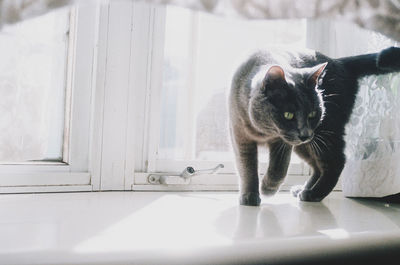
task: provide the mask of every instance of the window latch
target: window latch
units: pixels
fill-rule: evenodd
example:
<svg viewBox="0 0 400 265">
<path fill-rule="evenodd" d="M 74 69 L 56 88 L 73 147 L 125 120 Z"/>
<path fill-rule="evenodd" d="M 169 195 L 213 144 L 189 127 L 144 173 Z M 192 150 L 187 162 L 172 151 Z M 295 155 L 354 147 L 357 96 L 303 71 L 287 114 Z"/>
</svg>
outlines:
<svg viewBox="0 0 400 265">
<path fill-rule="evenodd" d="M 190 183 L 190 179 L 195 176 L 207 174 L 215 174 L 219 169 L 224 168 L 224 164 L 218 164 L 216 167 L 208 169 L 195 170 L 193 167 L 189 166 L 184 169 L 181 173 L 153 173 L 148 176 L 148 183 L 153 184 L 164 184 L 168 185 L 179 184 L 188 184 Z"/>
</svg>

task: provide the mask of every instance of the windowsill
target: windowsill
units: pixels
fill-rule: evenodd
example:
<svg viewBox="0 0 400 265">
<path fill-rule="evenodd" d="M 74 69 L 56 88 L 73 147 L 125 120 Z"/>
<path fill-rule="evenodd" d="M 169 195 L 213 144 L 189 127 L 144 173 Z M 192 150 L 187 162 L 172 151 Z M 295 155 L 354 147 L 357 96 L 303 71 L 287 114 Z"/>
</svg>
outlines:
<svg viewBox="0 0 400 265">
<path fill-rule="evenodd" d="M 287 264 L 307 258 L 307 264 L 336 257 L 366 258 L 376 255 L 390 256 L 392 250 L 400 247 L 400 206 L 396 204 L 388 204 L 372 201 L 347 199 L 339 192 L 333 192 L 321 203 L 301 203 L 284 191 L 271 199 L 263 199 L 261 207 L 250 207 L 238 206 L 236 193 L 223 192 L 172 192 L 86 192 L 84 193 L 28 194 L 0 195 L 0 264 L 88 264 L 114 264 L 118 263 L 153 264 L 226 264 L 277 261 Z"/>
</svg>

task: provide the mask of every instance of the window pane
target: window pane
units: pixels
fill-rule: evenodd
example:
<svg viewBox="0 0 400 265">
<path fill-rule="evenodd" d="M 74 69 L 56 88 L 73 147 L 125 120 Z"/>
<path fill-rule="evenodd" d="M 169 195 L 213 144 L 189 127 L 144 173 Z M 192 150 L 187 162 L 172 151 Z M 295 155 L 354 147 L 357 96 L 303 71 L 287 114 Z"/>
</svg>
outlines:
<svg viewBox="0 0 400 265">
<path fill-rule="evenodd" d="M 0 122 L 0 162 L 4 163 L 11 162 L 19 162 L 39 160 L 62 160 L 63 145 L 65 97 L 66 72 L 68 37 L 70 9 L 62 9 L 51 13 L 13 25 L 3 27 L 0 33 L 0 108 L 2 115 Z"/>
<path fill-rule="evenodd" d="M 164 72 L 161 99 L 161 124 L 158 157 L 164 159 L 171 159 L 229 161 L 234 159 L 229 140 L 227 109 L 226 99 L 230 86 L 230 78 L 239 56 L 249 50 L 264 48 L 268 45 L 295 45 L 299 47 L 305 47 L 306 20 L 287 20 L 251 21 L 221 17 L 200 13 L 196 13 L 183 9 L 169 7 L 167 11 L 166 26 L 166 38 L 164 54 Z M 267 158 L 261 158 L 264 162 Z"/>
</svg>

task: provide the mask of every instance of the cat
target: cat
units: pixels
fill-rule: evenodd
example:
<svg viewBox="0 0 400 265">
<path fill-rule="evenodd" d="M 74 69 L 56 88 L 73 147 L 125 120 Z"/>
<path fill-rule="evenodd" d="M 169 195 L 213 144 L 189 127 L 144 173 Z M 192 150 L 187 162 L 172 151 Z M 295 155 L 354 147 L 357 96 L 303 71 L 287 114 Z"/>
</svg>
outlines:
<svg viewBox="0 0 400 265">
<path fill-rule="evenodd" d="M 230 134 L 240 181 L 240 204 L 256 206 L 261 203 L 260 192 L 270 197 L 277 192 L 287 173 L 292 150 L 308 163 L 312 170 L 312 177 L 302 186 L 292 187 L 292 194 L 302 201 L 318 202 L 325 198 L 335 187 L 345 163 L 344 147 L 345 124 L 349 121 L 358 90 L 358 79 L 363 76 L 381 74 L 400 71 L 400 48 L 391 47 L 376 53 L 334 59 L 312 50 L 293 51 L 273 50 L 255 52 L 242 63 L 234 74 L 229 95 L 229 120 Z M 269 149 L 269 165 L 259 187 L 257 151 L 259 145 L 266 145 Z"/>
</svg>

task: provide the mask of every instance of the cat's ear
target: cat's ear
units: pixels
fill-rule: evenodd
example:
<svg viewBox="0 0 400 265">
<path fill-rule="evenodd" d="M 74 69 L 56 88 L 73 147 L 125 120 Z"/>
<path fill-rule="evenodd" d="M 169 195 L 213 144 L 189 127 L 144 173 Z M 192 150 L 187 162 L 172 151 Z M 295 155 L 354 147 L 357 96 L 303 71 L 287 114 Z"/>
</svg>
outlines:
<svg viewBox="0 0 400 265">
<path fill-rule="evenodd" d="M 307 81 L 307 85 L 310 87 L 315 88 L 321 75 L 324 71 L 328 63 L 327 62 L 318 65 L 312 68 L 311 69 L 311 73 L 308 78 Z"/>
<path fill-rule="evenodd" d="M 285 81 L 285 75 L 284 71 L 280 66 L 274 65 L 275 66 L 271 66 L 267 72 L 265 77 L 268 82 L 283 81 Z"/>
<path fill-rule="evenodd" d="M 264 79 L 263 86 L 265 88 L 269 88 L 286 83 L 284 70 L 279 66 L 275 65 L 269 68 L 266 74 Z"/>
</svg>

